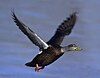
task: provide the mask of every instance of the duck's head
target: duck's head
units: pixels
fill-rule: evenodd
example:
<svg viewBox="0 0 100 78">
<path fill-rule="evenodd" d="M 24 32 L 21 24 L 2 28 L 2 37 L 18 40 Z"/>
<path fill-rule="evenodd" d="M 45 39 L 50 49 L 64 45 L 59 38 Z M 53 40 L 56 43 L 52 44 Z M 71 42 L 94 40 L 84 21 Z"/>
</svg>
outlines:
<svg viewBox="0 0 100 78">
<path fill-rule="evenodd" d="M 81 48 L 75 44 L 71 44 L 67 46 L 67 50 L 70 51 L 81 51 L 83 49 Z"/>
</svg>

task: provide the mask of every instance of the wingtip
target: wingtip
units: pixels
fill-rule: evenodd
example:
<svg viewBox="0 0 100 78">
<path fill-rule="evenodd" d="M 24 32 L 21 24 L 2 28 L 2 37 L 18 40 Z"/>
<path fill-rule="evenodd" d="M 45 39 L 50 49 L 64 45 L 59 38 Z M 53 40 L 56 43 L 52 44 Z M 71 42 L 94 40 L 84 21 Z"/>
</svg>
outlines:
<svg viewBox="0 0 100 78">
<path fill-rule="evenodd" d="M 11 8 L 11 12 L 13 13 L 14 12 L 14 8 Z"/>
<path fill-rule="evenodd" d="M 11 10 L 11 16 L 14 21 L 16 17 L 17 18 L 15 14 L 15 12 L 14 8 L 12 9 Z"/>
<path fill-rule="evenodd" d="M 74 12 L 72 13 L 74 14 L 78 14 L 80 13 L 76 11 Z"/>
<path fill-rule="evenodd" d="M 70 17 L 75 16 L 76 16 L 80 13 L 76 11 L 74 12 L 71 14 L 70 13 Z"/>
<path fill-rule="evenodd" d="M 11 15 L 14 16 L 15 14 L 15 13 L 14 9 L 11 9 Z"/>
<path fill-rule="evenodd" d="M 11 18 L 12 18 L 14 22 L 18 21 L 18 19 L 16 15 L 15 16 L 15 12 L 13 8 L 11 11 Z"/>
<path fill-rule="evenodd" d="M 78 14 L 78 12 L 76 11 L 74 12 L 69 16 L 73 16 Z"/>
</svg>

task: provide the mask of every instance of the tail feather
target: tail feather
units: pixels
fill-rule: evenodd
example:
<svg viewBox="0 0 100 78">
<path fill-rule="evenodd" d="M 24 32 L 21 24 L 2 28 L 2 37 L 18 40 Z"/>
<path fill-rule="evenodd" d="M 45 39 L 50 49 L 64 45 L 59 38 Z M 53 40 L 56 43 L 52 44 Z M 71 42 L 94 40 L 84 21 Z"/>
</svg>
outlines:
<svg viewBox="0 0 100 78">
<path fill-rule="evenodd" d="M 34 67 L 33 63 L 29 62 L 24 65 L 31 67 Z"/>
</svg>

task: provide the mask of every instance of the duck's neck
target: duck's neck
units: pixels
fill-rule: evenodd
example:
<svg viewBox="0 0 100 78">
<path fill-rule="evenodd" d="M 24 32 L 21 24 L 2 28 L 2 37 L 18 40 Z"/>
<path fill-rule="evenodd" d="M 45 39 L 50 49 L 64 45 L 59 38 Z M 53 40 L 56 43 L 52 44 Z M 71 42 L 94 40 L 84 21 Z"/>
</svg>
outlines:
<svg viewBox="0 0 100 78">
<path fill-rule="evenodd" d="M 61 52 L 69 52 L 69 50 L 68 46 L 63 47 L 61 48 Z"/>
</svg>

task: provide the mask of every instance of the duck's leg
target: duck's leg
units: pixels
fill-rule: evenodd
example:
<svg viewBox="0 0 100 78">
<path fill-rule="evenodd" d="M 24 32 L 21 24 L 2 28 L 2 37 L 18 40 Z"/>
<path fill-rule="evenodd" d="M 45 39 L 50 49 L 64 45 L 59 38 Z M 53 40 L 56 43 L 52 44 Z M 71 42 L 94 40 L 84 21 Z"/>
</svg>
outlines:
<svg viewBox="0 0 100 78">
<path fill-rule="evenodd" d="M 39 68 L 38 64 L 36 64 L 35 71 L 38 72 L 39 72 Z"/>
<path fill-rule="evenodd" d="M 36 72 L 39 72 L 39 70 L 45 68 L 41 66 L 40 67 L 37 63 L 35 69 Z"/>
</svg>

